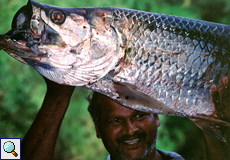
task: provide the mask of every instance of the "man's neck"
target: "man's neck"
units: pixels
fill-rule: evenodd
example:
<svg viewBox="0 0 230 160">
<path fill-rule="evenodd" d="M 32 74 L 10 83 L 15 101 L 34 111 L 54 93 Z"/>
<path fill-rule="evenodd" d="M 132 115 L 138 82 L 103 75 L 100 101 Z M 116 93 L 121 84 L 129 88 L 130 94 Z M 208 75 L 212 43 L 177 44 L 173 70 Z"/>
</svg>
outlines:
<svg viewBox="0 0 230 160">
<path fill-rule="evenodd" d="M 162 160 L 162 158 L 160 154 L 157 150 L 156 147 L 152 152 L 147 158 L 146 160 Z"/>
<path fill-rule="evenodd" d="M 161 155 L 156 149 L 156 147 L 148 157 L 145 157 L 147 158 L 143 160 L 163 160 Z M 116 158 L 113 158 L 111 155 L 110 159 L 105 159 L 108 160 L 116 160 Z"/>
</svg>

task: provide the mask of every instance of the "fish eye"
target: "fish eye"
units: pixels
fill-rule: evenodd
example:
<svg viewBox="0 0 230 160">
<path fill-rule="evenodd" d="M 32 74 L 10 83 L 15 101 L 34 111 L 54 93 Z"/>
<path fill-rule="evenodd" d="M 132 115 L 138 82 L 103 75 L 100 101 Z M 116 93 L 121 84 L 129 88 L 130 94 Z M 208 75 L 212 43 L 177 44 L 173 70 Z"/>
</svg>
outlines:
<svg viewBox="0 0 230 160">
<path fill-rule="evenodd" d="M 50 17 L 53 23 L 58 24 L 56 25 L 60 25 L 64 23 L 66 18 L 65 14 L 61 11 L 55 10 L 53 10 L 52 12 L 51 10 Z"/>
</svg>

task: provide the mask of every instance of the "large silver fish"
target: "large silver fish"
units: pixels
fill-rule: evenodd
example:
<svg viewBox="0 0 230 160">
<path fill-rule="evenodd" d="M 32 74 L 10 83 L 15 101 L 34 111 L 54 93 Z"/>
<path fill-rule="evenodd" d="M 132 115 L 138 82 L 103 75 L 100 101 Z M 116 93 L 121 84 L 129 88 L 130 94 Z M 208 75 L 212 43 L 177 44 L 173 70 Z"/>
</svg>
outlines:
<svg viewBox="0 0 230 160">
<path fill-rule="evenodd" d="M 213 121 L 218 124 L 229 125 L 217 117 L 210 90 L 213 84 L 220 86 L 222 77 L 230 75 L 230 26 L 226 25 L 179 17 L 161 14 L 126 9 L 102 7 L 98 8 L 65 8 L 42 4 L 32 0 L 29 0 L 28 4 L 20 9 L 15 16 L 12 23 L 12 29 L 7 33 L 0 36 L 0 49 L 5 50 L 8 54 L 22 62 L 32 66 L 42 75 L 51 80 L 61 84 L 80 86 L 99 92 L 128 107 L 139 110 L 174 116 L 182 116 L 195 119 L 198 124 L 200 119 L 209 120 L 213 125 Z"/>
</svg>

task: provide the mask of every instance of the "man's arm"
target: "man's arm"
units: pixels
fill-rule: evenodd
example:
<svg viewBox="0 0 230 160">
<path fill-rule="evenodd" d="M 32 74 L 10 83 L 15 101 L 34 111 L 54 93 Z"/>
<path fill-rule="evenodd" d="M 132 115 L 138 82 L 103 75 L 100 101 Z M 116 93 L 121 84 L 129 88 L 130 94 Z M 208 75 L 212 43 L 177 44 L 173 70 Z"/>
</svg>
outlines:
<svg viewBox="0 0 230 160">
<path fill-rule="evenodd" d="M 56 142 L 59 130 L 70 101 L 70 99 L 75 87 L 71 86 L 66 86 L 55 83 L 45 79 L 47 86 L 47 91 L 42 106 L 37 115 L 32 125 L 22 141 L 22 159 L 25 160 L 32 160 L 30 159 L 37 160 L 35 159 L 51 160 L 53 155 Z"/>
<path fill-rule="evenodd" d="M 222 88 L 218 88 L 216 85 L 212 86 L 212 93 L 213 101 L 215 105 L 217 117 L 224 120 L 228 122 L 230 122 L 230 82 L 229 84 L 230 79 L 229 79 L 226 77 L 224 77 L 222 81 Z M 229 134 L 230 130 L 229 128 L 221 126 L 221 128 L 220 128 L 223 135 L 227 141 L 227 143 L 215 139 L 209 136 L 205 133 L 204 132 L 206 148 L 207 152 L 207 159 L 210 160 L 217 160 L 215 159 L 222 160 L 226 160 L 230 159 L 230 149 L 229 151 L 230 135 L 226 133 L 228 132 Z"/>
</svg>

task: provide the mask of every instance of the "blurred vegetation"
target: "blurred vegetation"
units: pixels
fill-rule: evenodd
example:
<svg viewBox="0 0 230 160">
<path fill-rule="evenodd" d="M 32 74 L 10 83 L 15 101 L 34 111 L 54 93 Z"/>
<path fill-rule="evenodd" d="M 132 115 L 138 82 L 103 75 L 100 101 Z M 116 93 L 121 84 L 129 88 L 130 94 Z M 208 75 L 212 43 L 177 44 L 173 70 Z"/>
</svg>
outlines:
<svg viewBox="0 0 230 160">
<path fill-rule="evenodd" d="M 23 138 L 34 119 L 42 103 L 46 91 L 45 84 L 41 76 L 31 67 L 25 65 L 8 56 L 5 52 L 0 51 L 0 75 L 1 79 L 0 84 L 0 138 Z M 96 138 L 93 124 L 87 110 L 88 102 L 84 99 L 90 92 L 82 87 L 77 87 L 72 98 L 70 106 L 63 121 L 57 143 L 55 154 L 56 159 L 71 160 L 95 160 L 104 159 L 108 154 L 104 148 L 101 141 Z M 230 1 L 226 0 L 140 0 L 118 0 L 114 1 L 108 0 L 83 0 L 85 1 L 71 0 L 60 1 L 54 0 L 38 0 L 39 2 L 49 4 L 65 7 L 101 6 L 107 6 L 143 10 L 151 12 L 155 12 L 180 16 L 217 22 L 222 23 L 230 24 Z M 159 131 L 159 138 L 157 146 L 159 149 L 175 151 L 182 155 L 186 159 L 205 159 L 205 154 L 204 145 L 202 132 L 191 122 L 184 118 L 160 116 L 161 124 Z M 27 0 L 1 0 L 0 3 L 0 33 L 6 33 L 10 28 L 12 18 L 18 9 L 27 3 Z"/>
</svg>

